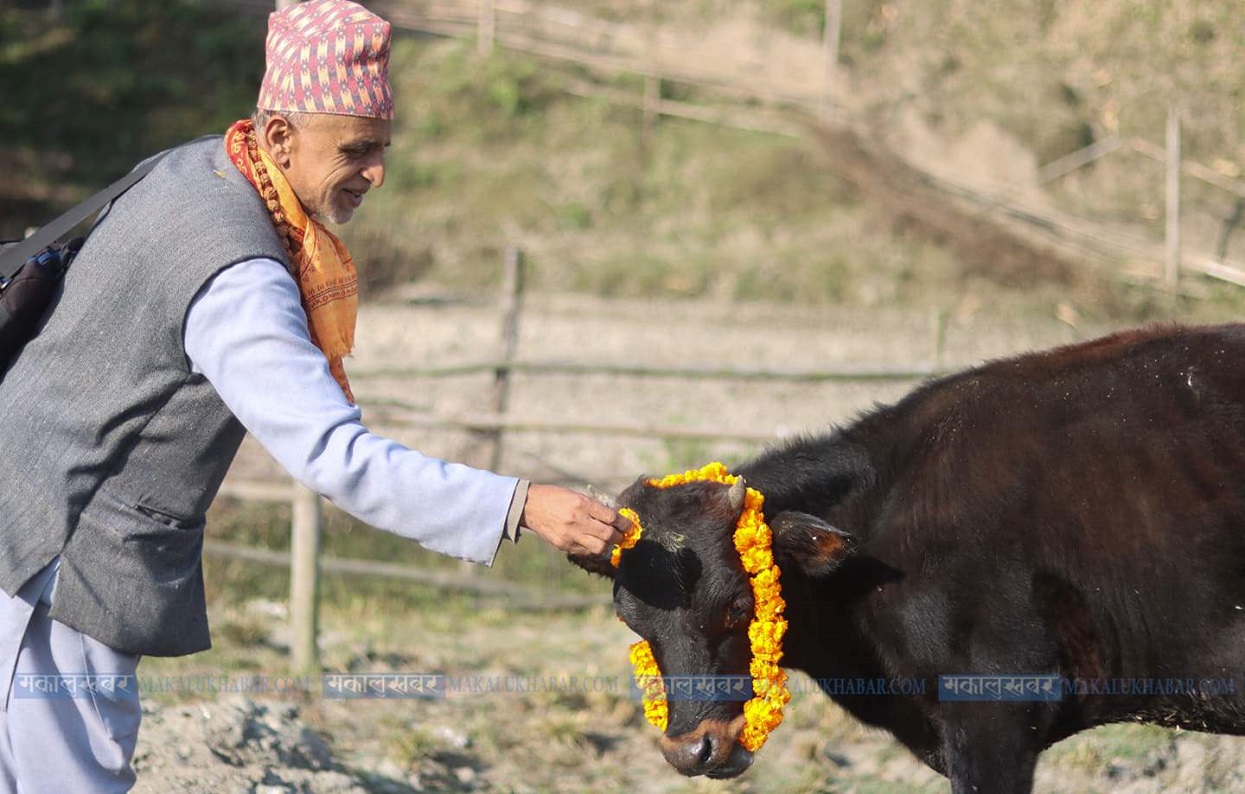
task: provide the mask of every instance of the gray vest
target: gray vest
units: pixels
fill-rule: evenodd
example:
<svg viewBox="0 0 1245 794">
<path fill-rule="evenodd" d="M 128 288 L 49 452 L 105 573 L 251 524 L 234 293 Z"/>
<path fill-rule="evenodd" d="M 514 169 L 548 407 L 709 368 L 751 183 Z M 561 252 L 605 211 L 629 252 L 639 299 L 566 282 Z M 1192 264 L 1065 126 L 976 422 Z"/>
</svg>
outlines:
<svg viewBox="0 0 1245 794">
<path fill-rule="evenodd" d="M 200 559 L 206 513 L 245 433 L 204 377 L 191 373 L 182 342 L 184 318 L 194 295 L 221 269 L 259 255 L 287 261 L 259 195 L 227 158 L 219 136 L 175 149 L 143 180 L 115 202 L 75 260 L 40 334 L 26 347 L 0 383 L 0 588 L 11 594 L 56 556 L 62 558 L 51 617 L 119 650 L 155 656 L 188 654 L 210 647 Z"/>
</svg>

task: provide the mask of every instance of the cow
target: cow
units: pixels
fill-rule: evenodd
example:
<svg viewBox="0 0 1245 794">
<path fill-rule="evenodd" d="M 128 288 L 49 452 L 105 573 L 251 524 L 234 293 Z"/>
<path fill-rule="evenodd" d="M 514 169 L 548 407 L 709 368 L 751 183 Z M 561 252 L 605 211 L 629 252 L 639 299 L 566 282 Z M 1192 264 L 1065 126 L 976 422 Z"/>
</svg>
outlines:
<svg viewBox="0 0 1245 794">
<path fill-rule="evenodd" d="M 731 537 L 744 500 L 743 482 L 762 493 L 788 621 L 782 665 L 805 673 L 857 720 L 886 729 L 929 767 L 949 778 L 953 792 L 1030 792 L 1038 756 L 1045 748 L 1084 729 L 1111 722 L 1141 721 L 1205 732 L 1245 735 L 1245 324 L 1200 327 L 1158 326 L 1125 331 L 1093 341 L 1001 359 L 920 385 L 893 405 L 876 407 L 843 427 L 786 441 L 731 469 L 741 483 L 695 482 L 660 488 L 642 477 L 617 499 L 638 514 L 644 533 L 613 568 L 605 558 L 572 557 L 577 565 L 612 578 L 616 613 L 650 647 L 663 676 L 747 676 L 750 650 L 746 629 L 753 599 Z M 753 757 L 739 742 L 743 705 L 737 700 L 671 699 L 661 749 L 679 773 L 724 778 L 744 773 Z M 1056 697 L 948 697 L 947 682 L 963 675 L 1059 681 Z M 835 681 L 916 681 L 906 693 L 852 695 Z"/>
</svg>

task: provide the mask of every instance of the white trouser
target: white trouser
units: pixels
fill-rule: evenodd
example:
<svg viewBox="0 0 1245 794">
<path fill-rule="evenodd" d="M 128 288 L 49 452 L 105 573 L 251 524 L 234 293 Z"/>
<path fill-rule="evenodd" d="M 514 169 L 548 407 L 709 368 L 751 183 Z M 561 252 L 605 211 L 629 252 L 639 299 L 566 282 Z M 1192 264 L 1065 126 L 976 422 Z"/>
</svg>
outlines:
<svg viewBox="0 0 1245 794">
<path fill-rule="evenodd" d="M 131 765 L 141 716 L 136 671 L 140 657 L 119 652 L 48 617 L 58 564 L 52 563 L 11 598 L 0 590 L 0 739 L 0 794 L 64 794 L 68 792 L 100 794 L 129 791 L 136 779 Z"/>
</svg>

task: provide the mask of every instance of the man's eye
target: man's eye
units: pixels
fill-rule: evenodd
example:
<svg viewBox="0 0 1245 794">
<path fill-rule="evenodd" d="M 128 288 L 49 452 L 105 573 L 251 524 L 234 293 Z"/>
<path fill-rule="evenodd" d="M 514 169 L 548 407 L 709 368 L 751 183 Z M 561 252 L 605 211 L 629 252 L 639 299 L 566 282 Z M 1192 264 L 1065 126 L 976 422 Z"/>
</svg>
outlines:
<svg viewBox="0 0 1245 794">
<path fill-rule="evenodd" d="M 356 144 L 339 146 L 339 152 L 344 156 L 357 159 L 366 156 L 373 151 L 380 149 L 377 145 L 370 143 L 360 143 Z"/>
</svg>

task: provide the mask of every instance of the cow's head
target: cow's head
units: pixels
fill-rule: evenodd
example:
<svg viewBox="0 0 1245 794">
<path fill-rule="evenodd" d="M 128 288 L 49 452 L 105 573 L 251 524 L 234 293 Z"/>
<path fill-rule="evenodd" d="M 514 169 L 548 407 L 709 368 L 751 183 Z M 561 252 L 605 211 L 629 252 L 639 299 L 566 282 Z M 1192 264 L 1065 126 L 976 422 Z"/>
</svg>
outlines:
<svg viewBox="0 0 1245 794">
<path fill-rule="evenodd" d="M 747 630 L 754 610 L 752 589 L 734 546 L 734 531 L 744 507 L 745 487 L 742 480 L 731 486 L 705 480 L 659 489 L 640 479 L 620 496 L 619 505 L 636 511 L 644 530 L 638 544 L 623 553 L 617 570 L 611 567 L 608 558 L 571 558 L 584 568 L 614 578 L 614 601 L 619 618 L 649 643 L 663 676 L 748 676 L 751 651 Z M 743 701 L 668 699 L 669 722 L 660 744 L 666 760 L 681 773 L 725 778 L 739 775 L 752 764 L 752 754 L 737 741 L 744 726 Z M 766 518 L 773 532 L 773 556 L 781 569 L 815 577 L 829 573 L 852 551 L 850 537 L 813 516 L 791 511 Z"/>
</svg>

